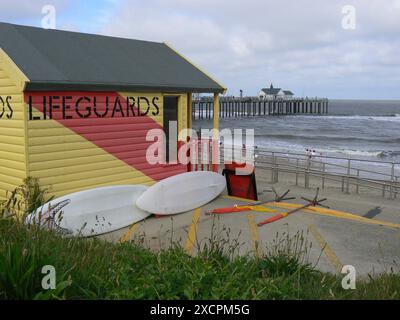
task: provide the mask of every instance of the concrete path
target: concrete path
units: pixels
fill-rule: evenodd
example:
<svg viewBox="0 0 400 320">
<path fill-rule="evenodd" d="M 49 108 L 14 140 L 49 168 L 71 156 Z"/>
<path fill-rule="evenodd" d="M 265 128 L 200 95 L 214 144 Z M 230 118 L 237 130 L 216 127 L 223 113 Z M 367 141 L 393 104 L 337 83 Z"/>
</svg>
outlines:
<svg viewBox="0 0 400 320">
<path fill-rule="evenodd" d="M 276 248 L 276 241 L 285 237 L 288 233 L 293 240 L 297 233 L 297 240 L 308 243 L 308 261 L 323 271 L 339 273 L 343 265 L 353 265 L 359 275 L 387 271 L 400 272 L 400 228 L 373 225 L 351 220 L 315 214 L 307 211 L 298 212 L 273 223 L 258 227 L 257 223 L 280 212 L 285 212 L 289 209 L 268 206 L 268 208 L 275 209 L 276 213 L 255 212 L 251 211 L 220 215 L 205 215 L 208 209 L 244 204 L 242 200 L 223 195 L 201 208 L 180 215 L 159 218 L 153 217 L 127 228 L 99 237 L 108 241 L 136 241 L 153 250 L 158 250 L 175 245 L 183 246 L 188 254 L 195 255 L 199 249 L 216 242 L 223 243 L 226 250 L 235 254 L 253 254 L 260 255 Z M 328 197 L 326 204 L 333 209 L 352 213 L 361 217 L 400 224 L 400 200 L 386 200 L 378 196 L 358 195 L 348 195 L 330 190 L 320 191 L 320 198 Z M 304 204 L 304 200 L 299 200 L 301 196 L 312 198 L 316 189 L 306 189 L 299 187 L 291 187 L 291 195 L 298 197 L 290 203 Z M 259 197 L 263 200 L 272 200 L 272 194 L 265 193 Z M 288 188 L 284 185 L 276 185 L 277 190 L 283 193 Z M 269 185 L 259 185 L 259 190 L 269 189 Z"/>
</svg>

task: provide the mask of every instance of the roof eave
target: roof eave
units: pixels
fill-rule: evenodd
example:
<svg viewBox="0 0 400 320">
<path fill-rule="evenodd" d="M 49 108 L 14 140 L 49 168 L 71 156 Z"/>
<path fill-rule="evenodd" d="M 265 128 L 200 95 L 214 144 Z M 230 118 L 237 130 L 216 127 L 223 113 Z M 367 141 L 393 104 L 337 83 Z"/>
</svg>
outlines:
<svg viewBox="0 0 400 320">
<path fill-rule="evenodd" d="M 166 46 L 182 58 L 205 75 L 211 80 L 216 83 L 220 87 L 219 91 L 214 92 L 216 93 L 220 93 L 225 94 L 227 91 L 227 87 L 223 84 L 214 78 L 205 71 L 200 67 L 174 48 L 168 43 L 167 42 L 163 42 L 164 45 Z"/>
<path fill-rule="evenodd" d="M 76 83 L 45 82 L 44 82 L 32 81 L 27 83 L 25 90 L 28 91 L 91 91 L 95 92 L 108 91 L 116 91 L 151 92 L 184 93 L 188 93 L 192 92 L 197 93 L 224 93 L 224 88 L 210 88 L 190 86 L 185 87 L 173 85 L 168 86 L 154 85 L 156 86 L 144 85 L 118 84 Z"/>
</svg>

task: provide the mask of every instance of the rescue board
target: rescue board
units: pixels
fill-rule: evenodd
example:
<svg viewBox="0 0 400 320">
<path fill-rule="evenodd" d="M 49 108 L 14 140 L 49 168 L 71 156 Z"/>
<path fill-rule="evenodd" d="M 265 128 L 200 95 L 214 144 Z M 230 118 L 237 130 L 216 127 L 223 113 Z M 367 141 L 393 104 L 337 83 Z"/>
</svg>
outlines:
<svg viewBox="0 0 400 320">
<path fill-rule="evenodd" d="M 129 226 L 129 225 L 142 220 L 151 215 L 137 208 L 135 204 L 137 199 L 142 193 L 146 191 L 147 187 L 140 185 L 121 185 L 119 186 L 102 187 L 74 193 L 52 200 L 36 210 L 37 211 L 27 216 L 25 222 L 28 224 L 36 223 L 45 228 L 55 230 L 65 234 L 85 237 L 98 235 L 114 231 Z"/>
<path fill-rule="evenodd" d="M 218 173 L 206 171 L 195 171 L 181 174 L 167 178 L 148 188 L 137 200 L 136 205 L 143 210 L 154 214 L 163 215 L 171 215 L 186 212 L 202 206 L 210 202 L 222 193 L 227 185 L 224 177 Z"/>
</svg>

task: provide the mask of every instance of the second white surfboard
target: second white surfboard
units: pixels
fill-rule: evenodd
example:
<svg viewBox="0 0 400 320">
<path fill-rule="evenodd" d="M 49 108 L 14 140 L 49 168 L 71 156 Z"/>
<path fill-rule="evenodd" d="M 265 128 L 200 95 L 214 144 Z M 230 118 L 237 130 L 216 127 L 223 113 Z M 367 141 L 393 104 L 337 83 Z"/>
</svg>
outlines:
<svg viewBox="0 0 400 320">
<path fill-rule="evenodd" d="M 202 206 L 211 201 L 223 192 L 226 186 L 226 182 L 224 177 L 217 173 L 205 171 L 199 171 L 180 174 L 163 180 L 150 187 L 149 189 L 139 196 L 136 202 L 137 207 L 143 210 L 154 214 L 165 215 L 171 215 L 186 212 Z"/>
</svg>

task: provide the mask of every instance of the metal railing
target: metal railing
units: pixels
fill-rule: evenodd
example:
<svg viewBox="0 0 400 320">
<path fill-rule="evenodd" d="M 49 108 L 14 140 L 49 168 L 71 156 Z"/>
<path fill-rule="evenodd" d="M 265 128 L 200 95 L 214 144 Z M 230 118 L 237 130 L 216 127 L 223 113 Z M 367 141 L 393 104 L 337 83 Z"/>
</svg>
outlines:
<svg viewBox="0 0 400 320">
<path fill-rule="evenodd" d="M 254 148 L 254 166 L 258 169 L 271 171 L 271 183 L 275 183 L 279 182 L 279 176 L 284 173 L 289 177 L 293 177 L 295 185 L 299 186 L 302 178 L 305 188 L 310 188 L 312 178 L 314 184 L 318 184 L 323 190 L 329 183 L 335 185 L 339 184 L 342 192 L 349 193 L 353 191 L 359 193 L 361 188 L 364 190 L 379 190 L 384 198 L 388 195 L 390 199 L 396 199 L 400 191 L 400 163 L 384 161 L 376 161 L 356 158 L 332 156 L 316 155 L 311 156 L 303 153 L 285 152 L 273 151 L 261 148 Z M 221 147 L 220 157 L 223 164 L 224 162 L 224 147 Z M 234 150 L 234 152 L 242 152 L 242 148 Z"/>
<path fill-rule="evenodd" d="M 318 185 L 324 190 L 330 182 L 330 186 L 340 186 L 342 192 L 349 193 L 353 191 L 360 194 L 360 189 L 380 191 L 383 197 L 389 196 L 390 199 L 396 199 L 400 193 L 400 162 L 394 162 L 345 157 L 318 155 L 310 155 L 302 153 L 273 151 L 257 147 L 252 150 L 220 146 L 219 159 L 220 164 L 224 164 L 226 159 L 229 164 L 232 160 L 239 159 L 243 160 L 246 153 L 251 159 L 257 169 L 270 171 L 270 183 L 279 183 L 280 174 L 286 174 L 286 177 L 294 178 L 294 182 L 296 186 L 300 186 L 302 181 L 305 188 L 310 188 L 311 184 Z M 196 156 L 192 160 L 191 168 L 195 171 L 200 170 L 210 170 L 213 166 L 213 160 L 218 160 L 213 157 L 211 141 L 203 140 L 198 142 Z M 226 154 L 230 155 L 228 159 L 224 158 Z"/>
</svg>

